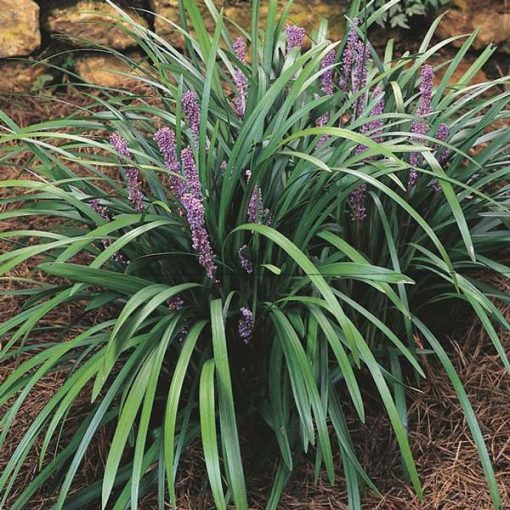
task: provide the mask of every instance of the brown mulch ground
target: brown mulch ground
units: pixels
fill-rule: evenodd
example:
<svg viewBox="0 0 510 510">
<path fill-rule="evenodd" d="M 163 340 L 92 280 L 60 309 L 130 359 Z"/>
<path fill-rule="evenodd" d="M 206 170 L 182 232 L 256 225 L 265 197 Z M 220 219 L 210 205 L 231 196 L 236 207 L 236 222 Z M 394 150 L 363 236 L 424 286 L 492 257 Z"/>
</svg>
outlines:
<svg viewBox="0 0 510 510">
<path fill-rule="evenodd" d="M 365 426 L 351 423 L 360 458 L 384 496 L 366 495 L 362 503 L 365 510 L 486 510 L 492 508 L 476 449 L 456 397 L 441 367 L 434 363 L 427 363 L 427 379 L 413 396 L 409 411 L 410 440 L 425 492 L 425 503 L 420 503 L 409 486 L 401 478 L 399 455 L 385 413 L 375 404 Z M 503 508 L 510 508 L 510 439 L 508 422 L 510 415 L 510 377 L 505 371 L 487 337 L 478 325 L 473 324 L 452 339 L 455 364 L 464 383 L 481 426 L 494 466 L 503 499 Z M 306 465 L 293 475 L 280 505 L 281 510 L 311 509 L 316 510 L 347 509 L 347 499 L 340 466 L 338 462 L 338 484 L 332 488 L 323 478 L 315 485 L 312 465 Z M 57 373 L 41 381 L 29 395 L 19 415 L 8 443 L 0 452 L 0 473 L 17 444 L 40 410 L 65 379 L 67 373 Z M 210 497 L 202 490 L 206 487 L 200 450 L 187 452 L 178 484 L 180 510 L 206 510 L 212 508 Z M 24 125 L 51 117 L 54 113 L 51 103 L 29 98 L 19 99 L 14 102 L 0 104 L 0 108 L 8 109 L 17 122 Z M 106 431 L 95 441 L 93 450 L 87 458 L 77 480 L 77 487 L 87 486 L 94 478 L 98 465 L 105 461 L 109 437 Z M 250 482 L 252 509 L 263 509 L 270 487 L 271 472 Z M 18 485 L 20 491 L 36 473 L 38 448 L 27 459 L 25 469 L 20 473 Z M 14 297 L 0 297 L 0 323 L 19 309 L 21 302 Z M 79 400 L 75 412 L 69 416 L 68 428 L 77 425 L 86 410 L 89 395 L 85 394 Z M 83 313 L 79 306 L 71 306 L 52 319 L 67 323 L 72 322 Z M 31 503 L 30 510 L 49 510 L 52 501 L 40 496 Z M 28 277 L 34 268 L 33 263 L 16 268 L 16 275 Z M 143 510 L 155 509 L 154 499 L 150 494 L 139 507 Z M 16 177 L 20 169 L 0 169 L 0 178 Z M 12 366 L 0 366 L 0 382 L 12 370 Z M 505 333 L 502 340 L 506 349 L 510 352 L 510 333 Z M 10 246 L 1 242 L 0 253 Z M 2 230 L 13 227 L 2 224 Z M 510 310 L 503 311 L 510 318 Z"/>
</svg>

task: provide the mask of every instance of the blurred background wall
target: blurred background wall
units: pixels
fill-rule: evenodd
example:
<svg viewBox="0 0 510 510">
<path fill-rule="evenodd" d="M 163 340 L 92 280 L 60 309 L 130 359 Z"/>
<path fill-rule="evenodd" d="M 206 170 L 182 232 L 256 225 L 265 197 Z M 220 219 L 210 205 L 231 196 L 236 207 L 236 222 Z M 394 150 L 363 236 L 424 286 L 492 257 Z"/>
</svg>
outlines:
<svg viewBox="0 0 510 510">
<path fill-rule="evenodd" d="M 112 16 L 118 16 L 117 12 L 103 0 L 0 0 L 0 91 L 35 92 L 49 83 L 59 82 L 67 72 L 67 79 L 74 74 L 72 78 L 107 86 L 120 86 L 123 78 L 111 71 L 123 71 L 125 67 L 121 60 L 102 54 L 100 50 L 92 49 L 90 43 L 112 47 L 133 58 L 143 58 L 126 32 L 112 26 Z M 491 42 L 497 43 L 502 57 L 510 53 L 510 4 L 507 0 L 451 0 L 447 7 L 426 12 L 429 18 L 417 17 L 411 19 L 413 31 L 400 28 L 391 19 L 382 27 L 378 27 L 374 40 L 382 45 L 387 37 L 412 38 L 415 29 L 425 29 L 430 20 L 444 10 L 448 10 L 438 32 L 438 36 L 444 38 L 481 29 L 475 48 L 480 50 Z M 179 48 L 184 43 L 177 30 L 161 17 L 179 24 L 178 0 L 119 0 L 115 3 L 139 18 L 140 22 Z M 337 39 L 341 33 L 348 0 L 295 0 L 291 16 L 292 22 L 306 28 L 311 35 L 321 17 L 328 17 L 330 26 L 330 38 Z M 224 5 L 226 17 L 245 27 L 249 25 L 250 2 L 246 0 L 232 0 L 224 4 L 224 0 L 216 0 L 217 6 Z M 498 64 L 505 68 L 506 56 Z M 403 0 L 403 2 L 418 2 L 424 0 Z M 205 19 L 212 25 L 203 7 Z M 501 68 L 500 75 L 508 70 Z M 267 2 L 262 0 L 262 10 Z M 453 44 L 461 45 L 463 39 Z"/>
</svg>

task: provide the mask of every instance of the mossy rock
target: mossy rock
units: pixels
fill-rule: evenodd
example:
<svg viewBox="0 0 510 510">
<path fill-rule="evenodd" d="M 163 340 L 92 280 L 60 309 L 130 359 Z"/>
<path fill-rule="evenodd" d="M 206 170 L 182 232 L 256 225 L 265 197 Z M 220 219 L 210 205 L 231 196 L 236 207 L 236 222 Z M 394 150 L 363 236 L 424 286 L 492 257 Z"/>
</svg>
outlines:
<svg viewBox="0 0 510 510">
<path fill-rule="evenodd" d="M 30 54 L 40 46 L 41 42 L 41 38 L 39 22 L 39 7 L 33 0 L 0 0 L 0 57 L 25 56 Z"/>
<path fill-rule="evenodd" d="M 118 26 L 120 15 L 117 10 L 105 3 L 91 0 L 81 0 L 71 7 L 57 7 L 50 10 L 47 21 L 47 28 L 51 33 L 58 34 L 67 38 L 72 45 L 82 46 L 86 42 L 105 46 L 121 50 L 134 46 L 136 42 L 122 26 Z M 133 12 L 126 11 L 141 24 L 147 27 L 147 22 Z M 129 30 L 129 25 L 125 24 L 126 29 Z"/>
<path fill-rule="evenodd" d="M 344 11 L 341 3 L 337 0 L 294 0 L 287 23 L 298 25 L 305 28 L 308 36 L 305 40 L 305 46 L 309 45 L 314 35 L 314 31 L 319 28 L 320 18 L 327 18 L 329 22 L 329 34 L 325 34 L 331 40 L 338 40 L 343 33 L 344 19 Z M 168 20 L 180 26 L 179 4 L 178 0 L 150 0 L 150 8 L 156 14 L 154 22 L 156 32 L 177 48 L 182 48 L 184 44 L 184 39 L 177 29 Z M 235 23 L 245 30 L 249 30 L 251 25 L 251 13 L 252 7 L 251 2 L 241 1 L 233 3 L 215 0 L 215 5 L 219 8 L 223 7 L 227 25 L 229 20 Z M 207 28 L 211 34 L 214 30 L 214 22 L 203 0 L 198 0 L 198 4 Z M 268 2 L 261 2 L 260 27 L 264 26 L 267 18 Z M 283 0 L 279 0 L 279 11 L 282 12 L 287 2 Z"/>
</svg>

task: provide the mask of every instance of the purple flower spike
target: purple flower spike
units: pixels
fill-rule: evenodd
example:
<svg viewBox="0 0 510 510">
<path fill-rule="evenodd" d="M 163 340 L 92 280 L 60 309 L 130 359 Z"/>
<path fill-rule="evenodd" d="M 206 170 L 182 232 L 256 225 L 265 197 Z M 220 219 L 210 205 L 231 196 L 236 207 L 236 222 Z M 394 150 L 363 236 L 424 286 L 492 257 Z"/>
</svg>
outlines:
<svg viewBox="0 0 510 510">
<path fill-rule="evenodd" d="M 244 63 L 246 60 L 246 42 L 244 37 L 240 36 L 239 35 L 234 42 L 233 47 L 234 52 L 236 56 L 239 61 Z"/>
<path fill-rule="evenodd" d="M 432 109 L 431 105 L 432 101 L 433 86 L 433 82 L 435 74 L 433 66 L 427 64 L 423 66 L 421 71 L 420 98 L 416 112 L 417 120 L 413 121 L 411 128 L 411 134 L 416 135 L 412 139 L 418 143 L 422 142 L 421 136 L 427 135 L 429 127 L 427 121 L 422 119 L 431 113 Z M 411 153 L 410 158 L 410 164 L 414 167 L 420 166 L 423 157 L 418 153 Z M 417 184 L 418 177 L 418 173 L 415 167 L 410 172 L 408 187 L 410 188 Z"/>
<path fill-rule="evenodd" d="M 101 218 L 108 222 L 111 221 L 111 218 L 106 208 L 106 207 L 101 205 L 98 199 L 94 199 L 90 201 L 90 205 L 93 210 L 101 216 Z"/>
<path fill-rule="evenodd" d="M 136 168 L 130 167 L 125 170 L 127 182 L 128 182 L 128 197 L 136 212 L 143 212 L 143 195 L 140 189 L 141 184 L 139 180 L 139 173 Z M 110 144 L 118 154 L 124 157 L 129 157 L 130 154 L 127 141 L 122 137 L 116 133 L 115 133 L 110 136 Z"/>
<path fill-rule="evenodd" d="M 257 223 L 259 216 L 259 212 L 262 207 L 262 193 L 259 186 L 255 184 L 255 186 L 250 197 L 247 214 L 249 223 Z"/>
<path fill-rule="evenodd" d="M 438 128 L 435 137 L 440 141 L 445 142 L 449 135 L 449 126 L 445 123 L 441 123 Z"/>
<path fill-rule="evenodd" d="M 320 76 L 321 90 L 327 95 L 332 95 L 334 92 L 333 79 L 333 75 L 334 69 L 330 66 L 333 66 L 335 59 L 336 54 L 335 50 L 330 50 L 326 55 L 321 62 L 321 69 L 329 68 Z"/>
<path fill-rule="evenodd" d="M 444 123 L 441 123 L 438 128 L 435 136 L 438 141 L 445 142 L 450 134 L 450 130 L 448 125 Z M 438 148 L 439 152 L 438 156 L 438 160 L 440 164 L 444 165 L 447 161 L 450 155 L 450 151 L 447 149 L 442 149 L 439 145 Z"/>
<path fill-rule="evenodd" d="M 166 127 L 157 131 L 154 137 L 160 151 L 164 158 L 165 167 L 170 171 L 177 174 L 180 174 L 180 165 L 177 159 L 175 136 L 174 130 Z M 176 175 L 171 175 L 169 179 L 171 189 L 178 199 L 182 196 L 186 189 L 184 180 Z"/>
<path fill-rule="evenodd" d="M 323 127 L 328 124 L 330 117 L 330 116 L 329 112 L 325 112 L 325 113 L 316 119 L 316 126 L 319 127 Z M 322 145 L 329 139 L 329 135 L 325 134 L 319 138 L 319 140 L 316 147 L 318 147 Z"/>
<path fill-rule="evenodd" d="M 108 212 L 106 207 L 101 205 L 98 199 L 93 199 L 90 203 L 91 208 L 101 216 L 103 220 L 107 222 L 111 222 L 111 217 Z M 127 262 L 124 256 L 120 253 L 116 253 L 112 256 L 113 260 L 122 265 L 125 265 Z M 107 249 L 114 242 L 110 239 L 104 239 L 100 242 L 104 249 Z"/>
<path fill-rule="evenodd" d="M 253 265 L 251 261 L 244 254 L 245 250 L 247 249 L 247 245 L 242 245 L 238 252 L 238 253 L 241 266 L 249 275 L 253 272 Z"/>
<path fill-rule="evenodd" d="M 373 140 L 378 143 L 382 143 L 383 139 L 382 135 L 384 127 L 384 121 L 381 119 L 376 119 L 364 124 L 361 129 L 361 133 L 365 135 L 370 135 Z M 373 95 L 373 99 L 378 99 L 378 100 L 371 112 L 372 117 L 383 115 L 385 108 L 384 89 L 379 85 L 374 91 Z M 367 147 L 363 145 L 359 145 L 356 150 L 356 153 L 359 154 L 367 150 Z"/>
<path fill-rule="evenodd" d="M 294 48 L 301 49 L 303 41 L 305 34 L 305 29 L 294 25 L 289 25 L 285 28 L 285 32 L 287 39 L 287 45 L 286 50 L 287 54 L 291 52 Z"/>
<path fill-rule="evenodd" d="M 355 191 L 351 193 L 350 199 L 350 203 L 352 208 L 351 217 L 353 221 L 358 222 L 363 221 L 366 217 L 365 197 L 366 191 L 366 184 L 361 184 Z"/>
<path fill-rule="evenodd" d="M 431 107 L 433 87 L 433 82 L 435 74 L 433 66 L 427 64 L 423 66 L 421 73 L 420 98 L 418 108 L 416 114 L 419 116 L 426 116 L 431 113 Z"/>
<path fill-rule="evenodd" d="M 238 323 L 238 333 L 240 338 L 245 344 L 249 344 L 252 339 L 253 334 L 254 322 L 254 317 L 253 313 L 249 308 L 245 307 L 241 307 L 240 310 L 241 317 Z"/>
<path fill-rule="evenodd" d="M 234 74 L 234 81 L 237 91 L 237 95 L 234 99 L 234 108 L 236 113 L 239 117 L 243 117 L 245 112 L 246 106 L 247 97 L 248 89 L 248 81 L 244 73 L 239 69 L 237 69 Z"/>
<path fill-rule="evenodd" d="M 129 188 L 128 197 L 130 201 L 133 205 L 135 211 L 139 213 L 143 211 L 143 195 L 140 189 L 139 173 L 137 169 L 133 168 L 129 168 L 125 170 Z"/>
<path fill-rule="evenodd" d="M 185 193 L 182 199 L 182 203 L 186 210 L 187 220 L 190 227 L 192 238 L 192 245 L 195 252 L 199 257 L 199 263 L 206 270 L 207 276 L 214 281 L 214 273 L 216 269 L 214 262 L 214 253 L 210 244 L 208 233 L 205 227 L 205 211 L 201 200 L 190 193 Z"/>
<path fill-rule="evenodd" d="M 450 130 L 448 125 L 444 123 L 441 123 L 438 128 L 436 132 L 435 137 L 439 142 L 445 142 L 450 134 Z M 444 148 L 440 145 L 436 143 L 436 157 L 441 165 L 445 165 L 447 162 L 450 155 L 450 151 Z M 435 191 L 440 191 L 441 188 L 437 180 L 432 181 L 432 186 Z"/>
<path fill-rule="evenodd" d="M 190 227 L 192 238 L 192 245 L 195 252 L 199 257 L 199 263 L 204 267 L 209 278 L 213 280 L 216 267 L 214 263 L 214 253 L 211 246 L 208 233 L 205 226 L 205 213 L 199 177 L 191 148 L 188 146 L 181 151 L 181 162 L 186 180 L 187 191 L 181 196 L 181 202 L 186 211 L 187 220 Z"/>
<path fill-rule="evenodd" d="M 178 295 L 175 295 L 167 301 L 168 310 L 171 311 L 177 311 L 182 309 L 184 305 L 184 301 L 182 297 Z"/>
<path fill-rule="evenodd" d="M 352 90 L 354 94 L 358 93 L 367 86 L 368 76 L 368 70 L 370 59 L 370 48 L 368 44 L 360 40 L 357 46 L 356 60 L 354 68 Z M 358 117 L 364 112 L 366 99 L 365 97 L 361 97 L 356 101 L 355 112 L 355 116 Z"/>
<path fill-rule="evenodd" d="M 347 39 L 347 43 L 343 53 L 342 70 L 342 77 L 339 84 L 340 88 L 345 91 L 349 90 L 351 83 L 351 77 L 352 69 L 355 58 L 355 54 L 359 39 L 357 29 L 359 22 L 358 18 L 353 18 Z"/>
<path fill-rule="evenodd" d="M 410 171 L 408 181 L 408 189 L 409 189 L 413 188 L 416 184 L 418 180 L 418 172 L 416 169 L 412 168 Z"/>
<path fill-rule="evenodd" d="M 110 137 L 110 144 L 118 154 L 124 157 L 129 157 L 128 142 L 121 136 L 117 133 L 113 133 Z"/>
<path fill-rule="evenodd" d="M 181 152 L 181 158 L 182 166 L 186 180 L 187 189 L 195 198 L 201 201 L 202 199 L 202 193 L 200 181 L 193 154 L 191 147 L 187 146 Z"/>
<path fill-rule="evenodd" d="M 236 113 L 239 117 L 243 117 L 245 112 L 248 87 L 248 81 L 246 76 L 241 69 L 236 69 L 234 72 L 234 81 L 237 92 L 237 96 L 235 97 L 233 102 Z M 239 61 L 244 63 L 246 60 L 246 40 L 240 35 L 235 41 L 233 45 L 234 52 Z"/>
<path fill-rule="evenodd" d="M 163 155 L 166 168 L 175 172 L 179 171 L 179 164 L 177 159 L 176 148 L 175 134 L 173 130 L 167 127 L 165 127 L 158 130 L 155 134 L 154 138 L 162 155 Z"/>
<path fill-rule="evenodd" d="M 189 126 L 195 138 L 196 142 L 198 139 L 200 127 L 200 106 L 196 94 L 191 90 L 189 90 L 183 94 L 181 99 L 184 113 Z"/>
<path fill-rule="evenodd" d="M 259 186 L 255 185 L 252 192 L 248 206 L 247 216 L 250 223 L 263 223 L 270 224 L 271 220 L 271 217 L 269 209 L 263 207 L 263 203 L 262 192 Z"/>
</svg>

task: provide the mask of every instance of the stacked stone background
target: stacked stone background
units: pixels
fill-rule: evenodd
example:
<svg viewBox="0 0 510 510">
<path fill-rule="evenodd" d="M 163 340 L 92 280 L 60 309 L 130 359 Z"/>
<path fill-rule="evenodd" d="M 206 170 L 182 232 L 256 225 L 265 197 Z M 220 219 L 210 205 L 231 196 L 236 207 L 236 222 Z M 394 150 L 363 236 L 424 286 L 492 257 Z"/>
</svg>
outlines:
<svg viewBox="0 0 510 510">
<path fill-rule="evenodd" d="M 136 42 L 112 21 L 112 17 L 118 17 L 118 13 L 103 0 L 0 0 L 0 90 L 30 91 L 41 77 L 51 80 L 55 71 L 39 62 L 67 49 L 72 50 L 66 64 L 85 81 L 106 86 L 120 86 L 126 80 L 114 72 L 128 70 L 121 60 L 91 50 L 90 43 L 114 48 L 127 55 L 138 59 L 142 58 L 136 49 Z M 439 35 L 444 38 L 473 31 L 479 27 L 480 33 L 476 46 L 479 50 L 491 42 L 496 43 L 503 52 L 510 53 L 510 2 L 506 0 L 453 0 L 439 30 Z M 176 47 L 182 47 L 183 41 L 178 31 L 162 17 L 179 24 L 178 0 L 119 0 L 116 2 L 139 20 L 141 24 L 155 31 Z M 337 39 L 341 34 L 346 1 L 335 0 L 295 0 L 291 14 L 291 21 L 306 28 L 309 35 L 317 28 L 321 17 L 328 17 L 330 25 L 330 38 Z M 248 29 L 251 8 L 249 0 L 215 0 L 216 5 L 225 7 L 225 17 Z M 203 0 L 199 0 L 207 24 L 212 28 L 212 20 L 208 16 Z M 261 0 L 262 7 L 261 24 L 269 1 Z M 155 17 L 140 10 L 137 15 L 133 8 L 155 12 Z M 282 7 L 286 0 L 279 0 Z"/>
<path fill-rule="evenodd" d="M 127 66 L 119 59 L 91 49 L 91 44 L 113 48 L 135 59 L 142 58 L 136 47 L 135 41 L 121 28 L 115 26 L 114 18 L 119 18 L 119 13 L 104 0 L 0 0 L 0 91 L 30 91 L 38 79 L 45 78 L 50 80 L 55 70 L 41 63 L 44 59 L 61 66 L 62 56 L 55 61 L 51 59 L 52 54 L 68 50 L 67 66 L 85 81 L 106 86 L 119 86 L 125 84 L 125 78 L 115 73 L 127 71 Z M 116 0 L 117 4 L 143 25 L 149 28 L 178 48 L 183 46 L 182 35 L 162 17 L 179 24 L 178 0 Z M 328 17 L 332 37 L 339 38 L 342 30 L 344 10 L 338 0 L 295 0 L 291 15 L 294 22 L 307 28 L 309 33 L 318 27 L 320 17 Z M 225 16 L 244 27 L 249 29 L 251 6 L 249 0 L 215 0 L 216 6 L 225 8 Z M 206 21 L 212 31 L 213 20 L 208 16 L 204 0 L 198 0 Z M 268 1 L 262 0 L 262 24 Z M 282 8 L 286 0 L 279 0 Z"/>
</svg>

